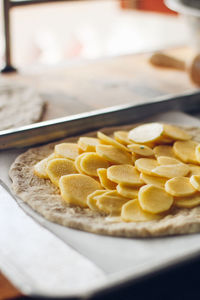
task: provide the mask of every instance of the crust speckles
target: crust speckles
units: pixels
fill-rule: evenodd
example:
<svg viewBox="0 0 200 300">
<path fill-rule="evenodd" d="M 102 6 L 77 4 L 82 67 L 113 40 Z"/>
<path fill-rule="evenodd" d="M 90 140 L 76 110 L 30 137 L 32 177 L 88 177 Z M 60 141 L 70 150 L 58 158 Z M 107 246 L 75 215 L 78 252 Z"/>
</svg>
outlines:
<svg viewBox="0 0 200 300">
<path fill-rule="evenodd" d="M 31 124 L 40 120 L 44 109 L 44 102 L 42 98 L 38 96 L 36 92 L 30 88 L 23 86 L 17 86 L 19 85 L 14 86 L 9 84 L 6 84 L 5 88 L 2 92 L 0 98 L 0 130 L 8 129 L 12 128 L 26 125 Z"/>
<path fill-rule="evenodd" d="M 186 234 L 198 232 L 200 231 L 200 207 L 189 209 L 173 208 L 170 214 L 164 217 L 160 220 L 140 223 L 129 222 L 131 223 L 122 222 L 116 223 L 115 218 L 105 218 L 105 216 L 97 212 L 92 211 L 87 208 L 82 208 L 68 205 L 62 200 L 58 190 L 49 180 L 41 179 L 34 175 L 33 169 L 33 165 L 53 152 L 54 144 L 49 144 L 37 148 L 33 148 L 18 157 L 12 165 L 10 171 L 10 176 L 13 182 L 13 191 L 18 197 L 27 203 L 33 209 L 49 220 L 62 225 L 95 233 L 115 236 L 136 237 L 164 236 L 178 234 Z M 103 130 L 106 134 L 110 134 L 116 130 L 128 130 L 134 126 L 132 125 L 128 126 L 114 127 Z M 195 136 L 195 140 L 200 141 L 200 129 L 194 128 L 188 130 L 189 133 Z M 77 141 L 77 138 L 70 138 L 63 141 L 72 142 Z M 94 133 L 87 134 L 87 136 L 96 136 L 96 132 Z"/>
</svg>

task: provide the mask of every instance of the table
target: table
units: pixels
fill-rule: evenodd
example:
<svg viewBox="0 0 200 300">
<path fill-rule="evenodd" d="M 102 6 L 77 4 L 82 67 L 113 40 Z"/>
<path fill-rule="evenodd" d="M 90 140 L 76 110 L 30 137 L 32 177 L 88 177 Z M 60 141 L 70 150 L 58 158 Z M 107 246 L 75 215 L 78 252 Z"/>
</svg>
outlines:
<svg viewBox="0 0 200 300">
<path fill-rule="evenodd" d="M 79 64 L 59 66 L 53 69 L 40 69 L 33 72 L 25 70 L 18 74 L 6 75 L 1 75 L 0 79 L 8 78 L 11 81 L 30 85 L 36 89 L 45 96 L 47 91 L 53 95 L 66 95 L 58 106 L 56 112 L 52 107 L 52 102 L 57 98 L 48 99 L 48 108 L 44 116 L 44 119 L 63 116 L 67 113 L 74 113 L 78 112 L 78 106 L 83 105 L 85 110 L 101 108 L 114 105 L 122 104 L 128 102 L 134 104 L 144 101 L 149 101 L 158 96 L 181 93 L 185 91 L 189 91 L 197 88 L 190 80 L 186 72 L 168 69 L 156 68 L 148 63 L 149 54 L 139 54 L 135 55 L 122 56 L 109 59 L 99 60 L 91 62 L 85 61 Z M 1 273 L 0 275 L 0 299 L 6 299 L 20 296 L 20 292 L 15 289 L 5 278 Z M 170 49 L 166 52 L 183 59 L 189 62 L 194 55 L 193 49 L 184 48 L 178 48 L 176 49 Z M 179 270 L 179 273 L 175 273 L 170 280 L 167 275 L 157 276 L 156 282 L 151 280 L 146 282 L 150 289 L 155 288 L 159 281 L 168 280 L 172 283 L 172 278 L 177 281 L 176 274 L 178 274 L 184 281 L 183 272 Z M 68 112 L 62 110 L 62 102 L 70 98 L 71 105 Z M 186 274 L 188 269 L 197 271 L 197 268 L 200 264 L 196 262 L 192 265 L 184 267 Z M 139 286 L 134 289 L 136 297 L 140 294 Z M 199 293 L 198 284 L 194 281 L 195 287 Z M 119 292 L 117 299 L 122 299 Z M 192 274 L 185 276 L 188 280 Z M 181 285 L 180 279 L 177 284 Z M 190 282 L 189 288 L 193 287 Z M 143 298 L 134 298 L 138 300 Z M 133 288 L 129 287 L 128 291 Z M 167 294 L 167 289 L 164 293 Z M 128 293 L 126 298 L 128 300 Z"/>
</svg>

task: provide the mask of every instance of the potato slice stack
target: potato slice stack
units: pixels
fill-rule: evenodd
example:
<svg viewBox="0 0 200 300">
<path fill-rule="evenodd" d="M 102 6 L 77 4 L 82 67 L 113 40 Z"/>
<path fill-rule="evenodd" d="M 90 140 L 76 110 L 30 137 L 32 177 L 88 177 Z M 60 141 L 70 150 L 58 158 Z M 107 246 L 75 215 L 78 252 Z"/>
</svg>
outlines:
<svg viewBox="0 0 200 300">
<path fill-rule="evenodd" d="M 121 216 L 121 221 L 130 222 L 140 222 L 157 220 L 170 213 L 173 207 L 184 208 L 191 208 L 200 205 L 200 144 L 192 140 L 191 136 L 181 128 L 167 124 L 157 123 L 147 123 L 136 127 L 129 131 L 115 131 L 111 137 L 99 131 L 96 137 L 80 137 L 77 143 L 62 143 L 55 146 L 54 153 L 37 163 L 34 167 L 35 174 L 44 180 L 49 180 L 60 189 L 62 199 L 69 204 L 75 205 L 108 215 L 116 215 Z"/>
</svg>

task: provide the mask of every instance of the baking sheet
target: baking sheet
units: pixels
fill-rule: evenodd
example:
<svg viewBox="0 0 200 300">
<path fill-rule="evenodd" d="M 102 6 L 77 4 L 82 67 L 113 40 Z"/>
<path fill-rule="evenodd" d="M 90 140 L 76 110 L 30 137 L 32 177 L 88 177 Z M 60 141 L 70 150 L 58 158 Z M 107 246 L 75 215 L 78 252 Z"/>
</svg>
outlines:
<svg viewBox="0 0 200 300">
<path fill-rule="evenodd" d="M 94 263 L 106 274 L 107 278 L 106 283 L 96 283 L 95 287 L 88 288 L 85 294 L 91 294 L 97 291 L 116 284 L 131 278 L 132 280 L 166 266 L 171 263 L 175 263 L 190 256 L 198 254 L 200 247 L 200 235 L 196 234 L 190 235 L 148 239 L 111 237 L 98 235 L 64 227 L 50 222 L 46 220 L 27 206 L 24 202 L 19 201 L 20 206 L 32 217 L 43 226 L 47 228 L 62 240 Z M 180 112 L 168 112 L 153 117 L 144 121 L 161 121 L 188 126 L 200 126 L 200 120 Z M 0 153 L 0 177 L 9 188 L 12 186 L 8 176 L 9 167 L 16 157 L 21 151 L 12 150 L 6 151 Z M 18 271 L 23 273 L 23 270 Z"/>
</svg>

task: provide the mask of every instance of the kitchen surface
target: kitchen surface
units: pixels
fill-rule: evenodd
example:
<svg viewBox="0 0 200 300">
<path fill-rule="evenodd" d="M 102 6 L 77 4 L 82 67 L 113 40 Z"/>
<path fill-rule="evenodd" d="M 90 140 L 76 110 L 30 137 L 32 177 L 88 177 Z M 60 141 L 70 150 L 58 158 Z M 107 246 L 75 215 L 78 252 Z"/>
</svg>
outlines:
<svg viewBox="0 0 200 300">
<path fill-rule="evenodd" d="M 42 115 L 39 121 L 45 121 L 100 109 L 106 109 L 113 106 L 145 104 L 187 93 L 199 92 L 196 76 L 199 68 L 194 67 L 194 59 L 199 52 L 197 40 L 192 36 L 189 25 L 182 16 L 174 13 L 155 12 L 155 6 L 149 10 L 138 9 L 136 1 L 124 3 L 117 1 L 74 1 L 67 3 L 53 3 L 16 7 L 11 13 L 12 63 L 17 69 L 16 73 L 0 74 L 0 93 L 4 86 L 12 89 L 13 94 L 17 86 L 29 87 L 35 91 L 45 104 Z M 124 270 L 125 284 L 121 285 L 123 281 L 121 276 L 111 288 L 103 289 L 98 293 L 83 293 L 85 297 L 93 299 L 143 299 L 147 296 L 151 299 L 198 299 L 200 294 L 198 283 L 198 272 L 200 265 L 198 253 L 198 234 L 190 236 L 188 240 L 191 245 L 186 257 L 182 254 L 170 258 L 169 268 L 165 268 L 168 257 L 163 258 L 151 272 L 144 269 L 143 275 L 136 278 L 133 283 Z M 3 269 L 0 262 L 0 299 L 29 299 L 33 296 L 27 288 L 20 289 L 21 281 L 13 277 L 14 272 L 10 266 L 6 269 L 6 261 L 2 262 Z M 27 213 L 25 217 L 38 226 L 37 231 L 44 231 L 44 226 L 48 229 L 48 233 L 57 238 L 58 244 L 64 240 L 62 247 L 67 246 L 66 254 L 70 248 L 57 227 L 45 226 L 41 217 L 32 216 L 37 222 L 33 221 L 28 210 L 22 207 Z M 0 179 L 9 186 L 8 176 L 4 171 L 16 156 L 25 149 L 1 151 L 2 170 L 0 172 Z M 193 118 L 198 116 L 197 105 L 192 118 L 184 115 L 177 116 L 188 125 L 195 125 L 199 122 Z M 68 229 L 68 238 L 72 246 L 76 245 L 79 238 L 79 231 L 72 229 Z M 166 57 L 162 57 L 161 61 L 152 63 L 152 56 L 160 50 L 167 58 L 168 65 L 166 65 Z M 1 51 L 1 57 L 0 62 L 3 69 L 4 59 L 3 48 Z M 115 269 L 108 261 L 108 273 Z M 185 106 L 185 111 L 189 111 L 190 103 L 190 98 Z M 8 252 L 14 251 L 12 243 L 9 249 L 3 249 Z M 82 297 L 74 294 L 65 299 Z M 180 244 L 184 251 L 185 242 L 184 238 Z M 181 63 L 182 68 L 177 68 L 176 62 Z M 95 262 L 95 252 L 90 255 Z M 89 240 L 90 235 L 86 234 L 84 239 Z M 118 238 L 114 237 L 113 244 L 117 243 Z M 167 247 L 168 239 L 163 238 Z M 169 57 L 175 59 L 171 64 Z M 3 40 L 3 30 L 0 38 Z"/>
</svg>

